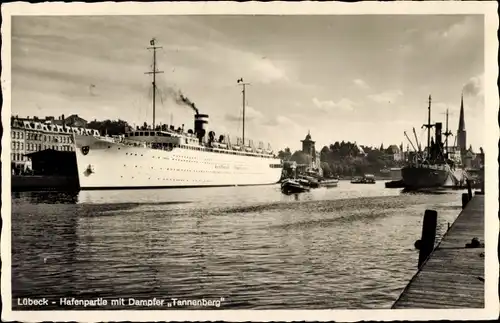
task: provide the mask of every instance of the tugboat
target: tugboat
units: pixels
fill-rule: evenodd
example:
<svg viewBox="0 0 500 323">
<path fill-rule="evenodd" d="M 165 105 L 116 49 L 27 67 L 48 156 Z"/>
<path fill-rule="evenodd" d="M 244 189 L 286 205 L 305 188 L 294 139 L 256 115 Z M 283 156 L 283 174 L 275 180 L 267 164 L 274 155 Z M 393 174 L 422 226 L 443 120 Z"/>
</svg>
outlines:
<svg viewBox="0 0 500 323">
<path fill-rule="evenodd" d="M 304 185 L 304 183 L 298 180 L 294 179 L 285 179 L 281 184 L 281 191 L 285 194 L 292 194 L 296 193 L 309 192 L 311 187 Z"/>
<path fill-rule="evenodd" d="M 312 176 L 302 175 L 300 175 L 297 179 L 298 182 L 305 186 L 307 186 L 311 188 L 317 188 L 320 186 L 319 181 L 320 180 Z"/>
</svg>

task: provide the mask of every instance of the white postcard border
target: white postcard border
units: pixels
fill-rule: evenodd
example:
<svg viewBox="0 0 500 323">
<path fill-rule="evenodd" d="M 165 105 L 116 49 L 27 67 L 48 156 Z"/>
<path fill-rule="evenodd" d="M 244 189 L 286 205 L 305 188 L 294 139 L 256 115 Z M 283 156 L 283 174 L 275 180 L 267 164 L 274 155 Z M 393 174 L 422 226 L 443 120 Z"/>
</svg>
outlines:
<svg viewBox="0 0 500 323">
<path fill-rule="evenodd" d="M 498 215 L 498 139 L 500 135 L 498 124 L 499 93 L 497 85 L 498 69 L 497 59 L 498 53 L 498 41 L 496 33 L 499 25 L 497 13 L 497 1 L 472 1 L 378 2 L 372 1 L 352 3 L 322 2 L 269 2 L 265 3 L 255 2 L 217 2 L 145 3 L 131 2 L 123 3 L 105 2 L 89 4 L 83 3 L 47 3 L 33 4 L 18 2 L 2 5 L 2 59 L 3 71 L 1 80 L 3 93 L 2 122 L 3 127 L 2 148 L 2 206 L 1 211 L 3 223 L 1 241 L 2 272 L 1 289 L 3 306 L 2 313 L 2 320 L 14 320 L 28 322 L 53 321 L 155 321 L 159 320 L 178 321 L 207 321 L 212 320 L 235 321 L 344 321 L 348 322 L 364 320 L 452 320 L 491 319 L 497 318 L 500 310 L 498 298 L 498 289 L 499 269 L 497 251 L 499 226 Z M 485 108 L 485 140 L 484 145 L 486 153 L 485 181 L 485 254 L 485 309 L 422 310 L 230 310 L 188 311 L 184 310 L 150 311 L 145 310 L 105 311 L 11 311 L 11 240 L 10 169 L 11 59 L 11 16 L 20 15 L 160 15 L 162 14 L 176 15 L 195 14 L 263 14 L 272 15 L 281 14 L 292 15 L 405 14 L 485 14 Z"/>
</svg>

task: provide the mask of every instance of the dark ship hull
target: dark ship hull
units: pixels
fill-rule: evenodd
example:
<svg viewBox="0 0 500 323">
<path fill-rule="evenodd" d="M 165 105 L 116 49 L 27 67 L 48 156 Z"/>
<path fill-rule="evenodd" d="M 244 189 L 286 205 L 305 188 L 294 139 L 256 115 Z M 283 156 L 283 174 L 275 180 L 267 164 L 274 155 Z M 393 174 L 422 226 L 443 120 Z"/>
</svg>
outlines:
<svg viewBox="0 0 500 323">
<path fill-rule="evenodd" d="M 418 166 L 407 166 L 402 168 L 401 172 L 402 172 L 403 183 L 405 188 L 415 189 L 426 188 L 433 188 L 440 187 L 444 186 L 448 177 L 448 170 L 440 168 L 431 166 L 426 167 Z"/>
</svg>

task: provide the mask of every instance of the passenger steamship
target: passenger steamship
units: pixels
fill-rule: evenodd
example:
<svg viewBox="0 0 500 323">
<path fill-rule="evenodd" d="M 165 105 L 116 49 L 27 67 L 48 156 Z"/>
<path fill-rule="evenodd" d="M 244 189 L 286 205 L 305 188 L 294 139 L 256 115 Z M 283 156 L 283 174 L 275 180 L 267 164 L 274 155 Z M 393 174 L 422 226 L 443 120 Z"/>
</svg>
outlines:
<svg viewBox="0 0 500 323">
<path fill-rule="evenodd" d="M 281 160 L 275 157 L 269 145 L 266 150 L 261 142 L 258 148 L 244 144 L 245 84 L 241 78 L 238 82 L 243 86 L 243 139 L 235 145 L 230 143 L 229 139 L 221 134 L 218 138 L 213 130 L 207 133 L 208 115 L 199 113 L 194 104 L 190 104 L 196 112 L 194 116 L 194 131 L 161 126 L 154 127 L 128 131 L 117 138 L 105 136 L 85 135 L 75 135 L 76 156 L 80 186 L 82 190 L 97 189 L 132 189 L 174 187 L 199 187 L 277 184 L 281 176 L 282 166 Z M 154 55 L 152 76 L 153 74 L 153 113 L 155 108 L 155 75 L 160 72 L 156 70 L 156 55 Z M 156 51 L 155 41 L 153 38 L 150 48 Z"/>
</svg>

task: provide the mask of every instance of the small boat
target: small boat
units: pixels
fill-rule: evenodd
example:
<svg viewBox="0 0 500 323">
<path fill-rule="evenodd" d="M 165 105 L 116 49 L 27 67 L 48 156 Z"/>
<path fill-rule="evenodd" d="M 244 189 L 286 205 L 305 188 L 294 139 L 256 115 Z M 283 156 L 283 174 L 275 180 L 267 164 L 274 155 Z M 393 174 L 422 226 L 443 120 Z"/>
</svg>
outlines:
<svg viewBox="0 0 500 323">
<path fill-rule="evenodd" d="M 321 180 L 319 183 L 321 187 L 326 187 L 328 188 L 333 187 L 337 187 L 338 185 L 338 179 L 323 179 L 325 180 Z"/>
<path fill-rule="evenodd" d="M 297 193 L 306 192 L 310 191 L 310 187 L 307 186 L 302 183 L 298 180 L 290 179 L 285 179 L 281 184 L 281 189 L 284 194 L 290 194 Z"/>
<path fill-rule="evenodd" d="M 375 176 L 370 174 L 366 174 L 362 177 L 356 177 L 351 180 L 351 183 L 354 184 L 374 184 L 376 183 L 375 178 Z"/>
<path fill-rule="evenodd" d="M 361 177 L 354 177 L 351 179 L 351 183 L 354 184 L 359 184 L 363 183 L 363 178 Z"/>
</svg>

